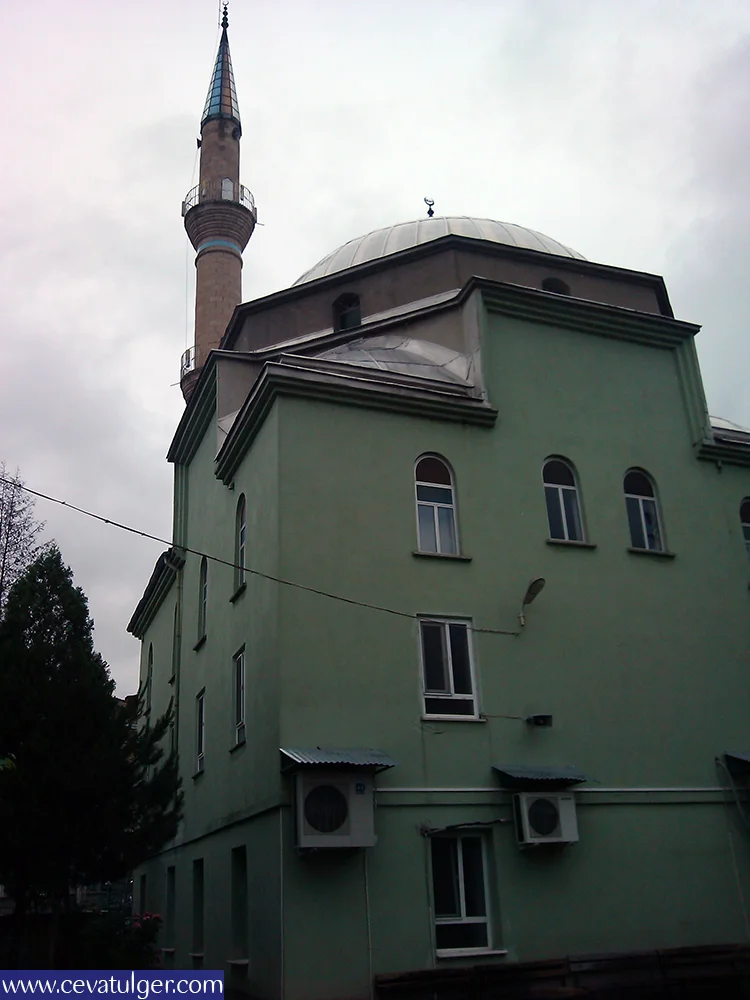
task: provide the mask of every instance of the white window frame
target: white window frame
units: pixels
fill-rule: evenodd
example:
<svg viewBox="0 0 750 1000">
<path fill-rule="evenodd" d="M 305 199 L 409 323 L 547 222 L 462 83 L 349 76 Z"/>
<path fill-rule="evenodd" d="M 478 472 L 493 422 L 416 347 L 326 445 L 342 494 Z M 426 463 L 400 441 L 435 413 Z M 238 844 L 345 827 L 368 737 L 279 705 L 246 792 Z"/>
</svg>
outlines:
<svg viewBox="0 0 750 1000">
<path fill-rule="evenodd" d="M 645 477 L 652 487 L 653 493 L 650 497 L 624 491 L 624 495 L 626 503 L 626 515 L 628 522 L 628 530 L 631 537 L 631 547 L 641 549 L 640 545 L 636 547 L 632 534 L 627 502 L 630 499 L 637 501 L 638 505 L 641 527 L 645 544 L 643 551 L 666 552 L 666 543 L 657 488 L 653 479 L 645 470 L 635 467 L 627 470 L 623 480 L 623 485 L 628 476 L 632 473 L 637 473 Z M 644 500 L 653 503 L 659 535 L 659 547 L 653 548 L 648 545 L 648 534 L 644 511 Z"/>
<path fill-rule="evenodd" d="M 582 512 L 581 497 L 578 479 L 575 469 L 569 461 L 557 456 L 549 456 L 543 464 L 542 474 L 545 497 L 545 508 L 547 504 L 547 490 L 555 490 L 557 494 L 557 501 L 564 534 L 561 540 L 552 534 L 552 526 L 549 522 L 549 510 L 547 509 L 549 536 L 553 540 L 576 541 L 586 541 L 586 536 Z M 574 481 L 574 486 L 563 485 L 555 483 L 548 483 L 546 477 L 547 466 L 554 461 L 566 466 Z M 580 530 L 580 537 L 576 538 L 572 537 L 563 495 L 565 491 L 574 495 Z"/>
<path fill-rule="evenodd" d="M 745 520 L 743 517 L 742 511 L 745 504 L 750 504 L 750 497 L 744 497 L 740 505 L 740 521 L 744 544 L 747 557 L 750 559 L 750 520 Z"/>
<path fill-rule="evenodd" d="M 430 838 L 430 852 L 435 839 L 452 840 L 457 842 L 459 903 L 460 911 L 459 916 L 439 917 L 435 910 L 435 894 L 434 873 L 432 869 L 432 857 L 430 861 L 431 889 L 433 906 L 433 916 L 435 929 L 440 926 L 451 926 L 473 924 L 485 924 L 487 945 L 476 947 L 442 948 L 437 947 L 437 933 L 435 937 L 435 949 L 437 957 L 446 957 L 488 953 L 493 951 L 492 925 L 488 873 L 488 837 L 482 830 L 448 835 L 436 835 Z M 464 866 L 462 841 L 468 838 L 479 839 L 481 848 L 482 875 L 484 898 L 485 915 L 474 917 L 466 915 Z"/>
<path fill-rule="evenodd" d="M 425 615 L 420 615 L 418 619 L 418 634 L 421 680 L 422 709 L 424 718 L 452 720 L 475 720 L 479 718 L 479 703 L 475 659 L 472 640 L 472 619 L 453 618 Z M 428 690 L 426 684 L 426 676 L 422 627 L 427 624 L 441 626 L 443 630 L 442 642 L 443 654 L 448 658 L 444 666 L 450 688 L 449 692 Z M 465 627 L 468 654 L 471 689 L 471 694 L 458 694 L 454 691 L 455 681 L 452 664 L 452 656 L 450 646 L 450 625 Z M 427 710 L 427 699 L 443 701 L 448 706 L 457 702 L 472 702 L 473 712 L 469 714 L 446 711 L 442 712 L 431 712 Z"/>
<path fill-rule="evenodd" d="M 201 559 L 199 581 L 199 590 L 198 639 L 199 641 L 205 638 L 207 633 L 207 614 L 208 592 L 208 560 L 204 555 Z"/>
<path fill-rule="evenodd" d="M 200 691 L 196 697 L 196 727 L 195 731 L 196 745 L 196 773 L 202 773 L 205 767 L 205 739 L 206 723 L 205 700 L 205 688 Z"/>
<path fill-rule="evenodd" d="M 244 646 L 233 656 L 233 701 L 234 723 L 234 745 L 238 746 L 245 742 L 246 738 L 246 663 L 245 648 Z"/>
<path fill-rule="evenodd" d="M 236 519 L 235 555 L 236 567 L 235 574 L 236 590 L 246 583 L 246 553 L 247 531 L 247 506 L 246 497 L 243 493 L 238 500 Z"/>
<path fill-rule="evenodd" d="M 418 457 L 414 466 L 415 498 L 415 511 L 417 526 L 418 551 L 447 555 L 460 555 L 460 543 L 458 531 L 455 478 L 450 464 L 441 456 L 426 452 Z M 417 469 L 421 461 L 430 457 L 441 463 L 447 470 L 450 482 L 449 486 L 417 479 Z M 420 525 L 419 513 L 420 507 L 431 509 L 433 518 L 436 543 L 436 549 L 425 548 Z M 448 509 L 451 513 L 454 547 L 451 549 L 444 546 L 441 536 L 438 509 Z M 450 489 L 451 499 L 450 503 L 423 500 L 419 498 L 419 487 L 429 487 L 441 489 Z"/>
</svg>

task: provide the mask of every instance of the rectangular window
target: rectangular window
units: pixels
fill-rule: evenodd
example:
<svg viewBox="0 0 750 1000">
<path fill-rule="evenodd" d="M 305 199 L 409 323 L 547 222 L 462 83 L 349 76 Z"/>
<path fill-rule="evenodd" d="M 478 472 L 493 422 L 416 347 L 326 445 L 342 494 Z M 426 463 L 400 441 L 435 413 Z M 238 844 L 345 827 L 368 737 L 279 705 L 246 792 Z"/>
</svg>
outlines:
<svg viewBox="0 0 750 1000">
<path fill-rule="evenodd" d="M 175 920 L 176 900 L 176 871 L 175 866 L 168 866 L 166 874 L 166 908 L 165 917 L 164 940 L 165 947 L 171 948 L 174 947 Z"/>
<path fill-rule="evenodd" d="M 234 736 L 235 746 L 245 742 L 246 735 L 245 716 L 245 653 L 244 648 L 235 655 L 233 667 Z"/>
<path fill-rule="evenodd" d="M 490 948 L 490 933 L 487 904 L 485 846 L 483 838 L 477 835 L 460 836 L 436 836 L 431 839 L 431 853 L 436 949 L 438 954 L 444 953 L 486 950 Z"/>
<path fill-rule="evenodd" d="M 477 713 L 469 632 L 469 622 L 426 619 L 420 621 L 421 650 L 424 696 L 424 710 L 426 715 L 443 715 L 476 717 Z"/>
<path fill-rule="evenodd" d="M 248 958 L 248 903 L 247 880 L 247 856 L 245 846 L 232 849 L 231 855 L 231 943 L 233 960 L 242 960 Z"/>
<path fill-rule="evenodd" d="M 204 770 L 205 758 L 205 689 L 200 692 L 196 698 L 196 772 L 201 772 Z"/>
<path fill-rule="evenodd" d="M 208 566 L 206 557 L 204 556 L 201 562 L 200 570 L 199 591 L 198 626 L 198 639 L 199 641 L 206 636 L 207 624 L 208 580 Z"/>
<path fill-rule="evenodd" d="M 655 499 L 626 495 L 626 505 L 632 543 L 633 547 L 647 549 L 654 551 L 662 551 L 662 546 L 658 515 Z"/>
<path fill-rule="evenodd" d="M 193 861 L 193 891 L 192 904 L 193 908 L 192 919 L 192 954 L 201 954 L 204 949 L 204 862 L 202 858 Z"/>
</svg>

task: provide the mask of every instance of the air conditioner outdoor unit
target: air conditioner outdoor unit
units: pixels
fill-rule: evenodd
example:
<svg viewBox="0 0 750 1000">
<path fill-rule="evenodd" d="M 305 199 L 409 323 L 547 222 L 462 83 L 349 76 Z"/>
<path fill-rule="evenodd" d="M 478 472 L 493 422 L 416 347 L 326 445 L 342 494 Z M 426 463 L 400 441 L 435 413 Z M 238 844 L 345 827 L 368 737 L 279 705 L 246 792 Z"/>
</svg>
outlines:
<svg viewBox="0 0 750 1000">
<path fill-rule="evenodd" d="M 518 847 L 525 847 L 546 844 L 560 844 L 573 843 L 579 840 L 576 815 L 576 806 L 574 796 L 570 792 L 542 793 L 521 793 L 514 795 L 514 809 Z"/>
<path fill-rule="evenodd" d="M 372 774 L 364 774 L 336 771 L 299 771 L 296 776 L 296 808 L 297 848 L 343 848 L 370 847 L 375 845 L 373 782 Z"/>
</svg>

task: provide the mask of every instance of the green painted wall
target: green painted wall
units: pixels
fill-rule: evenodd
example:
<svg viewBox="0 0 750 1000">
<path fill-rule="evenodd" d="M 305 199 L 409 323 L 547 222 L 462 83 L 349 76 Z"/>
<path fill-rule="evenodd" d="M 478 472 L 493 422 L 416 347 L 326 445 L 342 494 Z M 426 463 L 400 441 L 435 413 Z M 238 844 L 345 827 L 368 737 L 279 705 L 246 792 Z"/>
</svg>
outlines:
<svg viewBox="0 0 750 1000">
<path fill-rule="evenodd" d="M 171 649 L 174 597 L 181 590 L 183 603 L 179 678 L 170 686 L 160 672 L 154 706 L 162 711 L 174 686 L 179 685 L 180 701 L 179 749 L 186 815 L 174 848 L 135 873 L 135 900 L 141 872 L 147 872 L 150 908 L 164 912 L 166 865 L 176 866 L 177 921 L 175 962 L 178 968 L 192 968 L 192 863 L 197 856 L 204 859 L 206 933 L 203 968 L 222 968 L 241 984 L 247 983 L 247 968 L 230 968 L 230 860 L 233 847 L 247 846 L 250 956 L 254 986 L 264 995 L 273 996 L 280 979 L 280 936 L 278 932 L 280 908 L 278 806 L 280 795 L 276 660 L 277 624 L 276 585 L 248 573 L 245 591 L 234 599 L 235 583 L 232 567 L 209 563 L 206 641 L 197 649 L 200 557 L 188 552 L 179 583 L 174 585 L 143 639 L 143 671 L 149 642 Z M 187 472 L 187 541 L 190 547 L 233 562 L 235 514 L 239 496 L 244 493 L 247 501 L 247 565 L 276 576 L 278 559 L 277 484 L 277 435 L 275 415 L 269 415 L 237 477 L 233 492 L 219 483 L 213 475 L 216 440 L 215 428 L 210 426 Z M 233 656 L 244 645 L 246 656 L 246 744 L 234 749 Z M 205 771 L 195 776 L 196 723 L 194 698 L 202 688 L 206 688 Z"/>
<path fill-rule="evenodd" d="M 478 962 L 743 940 L 748 935 L 741 894 L 750 899 L 750 848 L 727 799 L 715 758 L 727 748 L 748 749 L 748 569 L 738 516 L 740 501 L 750 493 L 750 470 L 698 461 L 693 454 L 694 423 L 703 401 L 681 381 L 690 353 L 617 340 L 486 313 L 481 366 L 498 424 L 489 429 L 287 396 L 278 396 L 228 492 L 212 475 L 216 437 L 212 426 L 189 468 L 187 526 L 190 545 L 232 559 L 235 503 L 244 490 L 248 500 L 248 563 L 254 568 L 322 590 L 410 614 L 469 617 L 477 628 L 517 630 L 520 600 L 531 578 L 547 579 L 520 636 L 474 633 L 473 642 L 482 721 L 423 721 L 417 621 L 254 578 L 233 604 L 231 569 L 211 567 L 207 642 L 194 652 L 199 563 L 190 555 L 184 568 L 180 735 L 187 817 L 176 855 L 179 894 L 196 851 L 206 858 L 206 898 L 214 935 L 206 943 L 206 968 L 226 962 L 230 849 L 245 842 L 251 874 L 248 990 L 263 998 L 367 997 L 371 975 L 459 962 L 434 956 L 428 842 L 419 827 L 479 822 L 487 824 L 493 948 L 508 954 L 460 959 Z M 279 746 L 380 747 L 400 763 L 377 778 L 377 846 L 370 851 L 300 857 L 294 848 L 293 779 L 279 777 Z M 577 794 L 580 843 L 555 851 L 520 852 L 515 844 L 508 793 L 502 792 L 491 765 L 504 762 L 578 765 L 592 780 Z M 413 463 L 425 451 L 442 454 L 455 470 L 461 548 L 471 561 L 416 557 Z M 550 545 L 540 470 L 549 455 L 562 455 L 578 469 L 589 548 Z M 630 553 L 622 477 L 631 466 L 644 467 L 657 481 L 670 559 Z M 248 652 L 248 741 L 231 754 L 231 659 L 243 642 Z M 208 693 L 206 772 L 192 781 L 194 696 L 204 684 Z M 168 636 L 173 619 L 166 600 L 145 639 Z M 535 729 L 514 718 L 534 712 L 553 713 L 553 729 Z M 177 930 L 177 964 L 187 962 L 187 930 Z M 163 860 L 149 868 L 163 882 Z"/>
</svg>

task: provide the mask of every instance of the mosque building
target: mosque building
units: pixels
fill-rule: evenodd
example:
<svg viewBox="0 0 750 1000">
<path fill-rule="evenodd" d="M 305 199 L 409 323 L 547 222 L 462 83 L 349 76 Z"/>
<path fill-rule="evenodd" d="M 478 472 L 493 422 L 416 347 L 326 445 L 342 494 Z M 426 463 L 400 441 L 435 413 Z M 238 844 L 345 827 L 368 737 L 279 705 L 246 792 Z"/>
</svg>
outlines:
<svg viewBox="0 0 750 1000">
<path fill-rule="evenodd" d="M 174 467 L 174 545 L 161 555 L 128 627 L 142 641 L 141 678 L 149 710 L 161 714 L 172 700 L 186 809 L 176 841 L 134 873 L 135 909 L 162 912 L 164 964 L 179 969 L 224 969 L 231 988 L 262 1000 L 316 1000 L 400 995 L 469 996 L 454 985 L 554 966 L 577 955 L 648 954 L 747 941 L 750 862 L 744 810 L 750 758 L 749 640 L 750 432 L 708 415 L 694 343 L 698 326 L 675 318 L 661 276 L 596 263 L 538 231 L 482 218 L 430 216 L 368 233 L 333 250 L 286 289 L 242 303 L 241 258 L 256 225 L 255 200 L 240 181 L 241 122 L 232 71 L 226 14 L 201 126 L 200 179 L 181 207 L 196 257 L 195 345 L 183 358 L 181 383 L 186 405 L 167 456 Z"/>
</svg>

